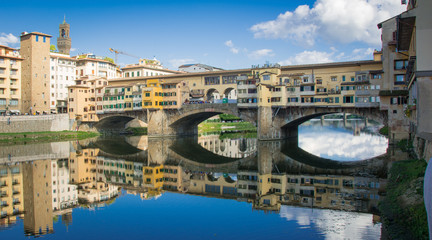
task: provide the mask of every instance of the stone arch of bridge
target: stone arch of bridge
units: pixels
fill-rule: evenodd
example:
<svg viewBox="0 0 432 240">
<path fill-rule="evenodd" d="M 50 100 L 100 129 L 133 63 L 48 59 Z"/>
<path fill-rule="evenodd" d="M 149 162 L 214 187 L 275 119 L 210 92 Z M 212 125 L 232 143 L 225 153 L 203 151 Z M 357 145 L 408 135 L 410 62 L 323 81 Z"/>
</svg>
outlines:
<svg viewBox="0 0 432 240">
<path fill-rule="evenodd" d="M 230 99 L 237 99 L 237 91 L 236 89 L 232 87 L 229 87 L 225 89 L 223 95 L 224 93 L 223 97 Z"/>
<path fill-rule="evenodd" d="M 209 88 L 211 89 L 208 89 L 205 96 L 206 101 L 213 102 L 213 101 L 221 98 L 221 95 L 218 89 L 214 88 Z"/>
<path fill-rule="evenodd" d="M 368 109 L 360 110 L 362 109 L 348 109 L 340 108 L 342 109 L 338 109 L 332 110 L 330 109 L 326 111 L 318 112 L 313 113 L 296 118 L 293 120 L 288 122 L 281 126 L 281 128 L 295 128 L 305 122 L 317 117 L 320 117 L 325 115 L 336 114 L 353 114 L 366 118 L 373 120 L 380 123 L 384 125 L 387 123 L 387 117 L 386 112 L 381 111 L 377 110 L 371 111 Z"/>
<path fill-rule="evenodd" d="M 230 106 L 220 107 L 220 108 L 216 107 L 200 108 L 186 111 L 182 114 L 172 117 L 169 126 L 174 129 L 179 133 L 183 133 L 192 132 L 189 130 L 197 128 L 198 124 L 214 116 L 221 114 L 230 114 L 238 117 L 245 121 L 250 122 L 255 125 L 257 120 L 253 118 L 253 116 L 244 115 L 240 114 L 240 113 L 236 107 L 231 108 Z M 213 104 L 213 106 L 222 105 L 222 104 Z M 223 104 L 225 105 L 231 105 L 229 104 Z M 193 133 L 197 135 L 197 132 Z"/>
<path fill-rule="evenodd" d="M 131 125 L 131 127 L 145 127 L 146 123 L 132 116 L 124 115 L 117 115 L 113 116 L 108 116 L 101 119 L 96 123 L 93 126 L 99 131 L 108 131 L 106 130 L 115 131 L 121 131 L 128 127 L 128 125 Z M 133 123 L 132 125 L 130 124 Z"/>
</svg>

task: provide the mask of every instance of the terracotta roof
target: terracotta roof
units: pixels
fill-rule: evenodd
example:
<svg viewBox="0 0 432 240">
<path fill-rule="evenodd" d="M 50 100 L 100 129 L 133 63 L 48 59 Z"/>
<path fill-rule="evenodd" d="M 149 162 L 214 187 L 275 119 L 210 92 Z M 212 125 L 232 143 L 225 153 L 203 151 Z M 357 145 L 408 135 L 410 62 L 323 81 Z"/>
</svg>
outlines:
<svg viewBox="0 0 432 240">
<path fill-rule="evenodd" d="M 20 36 L 22 37 L 28 35 L 39 35 L 49 37 L 51 38 L 53 36 L 44 33 L 36 32 L 31 32 L 29 33 L 24 33 Z"/>
<path fill-rule="evenodd" d="M 56 53 L 50 52 L 50 57 L 57 57 L 59 58 L 72 60 L 76 61 L 78 59 L 69 56 L 69 55 L 62 54 L 60 53 Z"/>
</svg>

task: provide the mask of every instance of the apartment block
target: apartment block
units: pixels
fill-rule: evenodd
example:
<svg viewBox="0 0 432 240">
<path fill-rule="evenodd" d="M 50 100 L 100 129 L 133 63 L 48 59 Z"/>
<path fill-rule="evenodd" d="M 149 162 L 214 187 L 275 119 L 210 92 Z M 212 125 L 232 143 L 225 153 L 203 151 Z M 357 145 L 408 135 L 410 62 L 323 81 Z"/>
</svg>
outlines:
<svg viewBox="0 0 432 240">
<path fill-rule="evenodd" d="M 76 74 L 77 78 L 86 76 L 97 77 L 103 77 L 107 79 L 117 78 L 121 76 L 120 70 L 115 63 L 111 62 L 112 60 L 106 57 L 97 56 L 93 54 L 83 54 L 74 57 L 76 60 Z"/>
<path fill-rule="evenodd" d="M 408 101 L 408 93 L 406 81 L 406 71 L 408 64 L 408 55 L 397 51 L 397 16 L 378 24 L 378 28 L 382 29 L 382 47 L 383 69 L 383 83 L 380 92 L 381 102 L 380 109 L 388 111 L 389 133 L 390 141 L 396 141 L 401 139 L 408 138 L 409 128 L 409 122 L 404 113 L 404 105 L 406 105 Z"/>
<path fill-rule="evenodd" d="M 17 50 L 6 46 L 0 45 L 0 114 L 13 113 L 18 113 L 18 111 L 22 110 L 21 97 L 21 63 L 23 59 L 20 56 Z"/>
<path fill-rule="evenodd" d="M 122 77 L 124 78 L 147 77 L 158 76 L 162 75 L 175 74 L 181 73 L 180 72 L 163 68 L 161 62 L 155 59 L 152 60 L 148 59 L 140 59 L 138 64 L 131 64 L 127 65 L 121 69 L 122 71 Z"/>
<path fill-rule="evenodd" d="M 70 119 L 74 119 L 84 121 L 98 121 L 96 110 L 97 105 L 96 100 L 97 98 L 101 102 L 103 92 L 102 88 L 108 85 L 107 81 L 105 78 L 86 76 L 75 81 L 76 84 L 68 87 L 68 111 Z"/>
<path fill-rule="evenodd" d="M 50 52 L 50 113 L 67 113 L 68 87 L 75 84 L 76 76 L 76 59 L 64 54 Z"/>
</svg>

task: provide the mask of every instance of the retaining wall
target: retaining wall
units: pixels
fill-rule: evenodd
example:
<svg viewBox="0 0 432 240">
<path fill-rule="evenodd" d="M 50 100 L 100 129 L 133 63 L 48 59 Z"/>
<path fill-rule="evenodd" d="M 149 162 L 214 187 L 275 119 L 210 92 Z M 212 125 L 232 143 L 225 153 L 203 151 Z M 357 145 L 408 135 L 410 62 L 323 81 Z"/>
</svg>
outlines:
<svg viewBox="0 0 432 240">
<path fill-rule="evenodd" d="M 53 114 L 49 115 L 38 115 L 34 116 L 30 115 L 12 116 L 0 116 L 0 132 L 3 133 L 26 132 L 31 132 L 54 131 L 59 131 L 70 130 L 71 122 L 69 119 L 68 114 Z"/>
</svg>

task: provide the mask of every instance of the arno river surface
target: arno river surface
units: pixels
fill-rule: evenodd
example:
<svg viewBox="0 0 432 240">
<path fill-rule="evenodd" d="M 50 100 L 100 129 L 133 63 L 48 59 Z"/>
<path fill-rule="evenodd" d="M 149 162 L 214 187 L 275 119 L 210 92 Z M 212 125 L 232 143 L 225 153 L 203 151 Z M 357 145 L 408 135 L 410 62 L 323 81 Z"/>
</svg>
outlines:
<svg viewBox="0 0 432 240">
<path fill-rule="evenodd" d="M 193 138 L 107 137 L 81 141 L 7 146 L 0 147 L 0 239 L 23 239 L 34 236 L 58 239 L 223 239 L 379 239 L 381 235 L 381 225 L 377 210 L 378 201 L 385 195 L 387 172 L 390 162 L 387 155 L 387 139 L 375 133 L 379 126 L 364 120 L 323 120 L 315 119 L 299 127 L 299 138 L 288 141 L 258 141 L 253 138 L 231 138 L 238 135 L 224 133 L 220 135 L 208 134 Z"/>
</svg>

